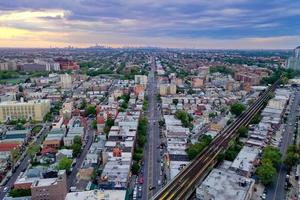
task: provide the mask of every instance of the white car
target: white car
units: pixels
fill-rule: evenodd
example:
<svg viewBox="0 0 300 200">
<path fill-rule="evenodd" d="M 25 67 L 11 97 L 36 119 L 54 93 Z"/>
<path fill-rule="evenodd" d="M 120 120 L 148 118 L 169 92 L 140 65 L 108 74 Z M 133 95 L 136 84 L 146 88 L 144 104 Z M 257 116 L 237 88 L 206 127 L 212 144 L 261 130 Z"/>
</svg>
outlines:
<svg viewBox="0 0 300 200">
<path fill-rule="evenodd" d="M 9 188 L 10 187 L 4 187 L 3 192 L 7 192 Z"/>
</svg>

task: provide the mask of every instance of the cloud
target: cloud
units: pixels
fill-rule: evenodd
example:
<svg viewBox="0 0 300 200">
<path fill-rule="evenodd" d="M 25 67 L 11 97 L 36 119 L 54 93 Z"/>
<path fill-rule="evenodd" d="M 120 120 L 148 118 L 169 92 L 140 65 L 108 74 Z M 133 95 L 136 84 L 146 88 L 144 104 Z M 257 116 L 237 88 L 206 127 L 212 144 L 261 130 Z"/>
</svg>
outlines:
<svg viewBox="0 0 300 200">
<path fill-rule="evenodd" d="M 272 1 L 250 0 L 191 0 L 187 1 L 177 0 L 166 0 L 162 1 L 156 0 L 63 0 L 1 0 L 0 5 L 0 28 L 6 31 L 5 36 L 6 40 L 10 40 L 8 36 L 16 30 L 14 38 L 23 37 L 29 32 L 34 36 L 33 38 L 44 44 L 59 41 L 59 45 L 70 44 L 81 46 L 104 42 L 116 45 L 159 45 L 163 46 L 167 44 L 174 47 L 175 44 L 181 47 L 189 45 L 208 46 L 210 41 L 213 48 L 218 45 L 226 47 L 228 42 L 253 46 L 249 43 L 260 45 L 261 43 L 249 38 L 280 38 L 285 37 L 297 39 L 300 34 L 300 20 L 296 20 L 300 14 L 300 2 L 292 0 L 276 0 Z M 284 47 L 290 47 L 290 45 L 281 43 L 280 40 L 273 40 Z M 4 47 L 4 36 L 0 36 L 3 41 L 0 45 Z M 60 34 L 64 34 L 64 37 L 54 38 Z M 276 44 L 267 43 L 271 46 L 276 46 Z M 46 32 L 50 37 L 43 36 Z M 200 41 L 195 43 L 189 41 Z"/>
</svg>

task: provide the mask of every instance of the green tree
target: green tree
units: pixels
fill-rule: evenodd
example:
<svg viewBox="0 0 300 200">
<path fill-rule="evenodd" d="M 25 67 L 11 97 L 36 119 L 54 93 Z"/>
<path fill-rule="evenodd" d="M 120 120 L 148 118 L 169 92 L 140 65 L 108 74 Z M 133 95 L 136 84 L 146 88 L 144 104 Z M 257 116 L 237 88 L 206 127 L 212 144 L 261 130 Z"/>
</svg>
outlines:
<svg viewBox="0 0 300 200">
<path fill-rule="evenodd" d="M 74 158 L 78 157 L 79 153 L 80 155 L 81 149 L 81 144 L 75 143 L 71 145 L 71 149 L 73 150 L 73 156 Z"/>
<path fill-rule="evenodd" d="M 244 104 L 240 103 L 235 103 L 231 105 L 230 108 L 231 113 L 237 116 L 241 115 L 246 108 Z"/>
<path fill-rule="evenodd" d="M 59 170 L 63 170 L 70 171 L 70 169 L 72 164 L 72 160 L 67 158 L 68 157 L 65 157 L 61 158 L 57 166 L 58 171 Z"/>
<path fill-rule="evenodd" d="M 34 127 L 31 132 L 35 135 L 37 134 L 41 131 L 42 127 L 41 125 L 38 125 Z"/>
<path fill-rule="evenodd" d="M 13 188 L 15 189 L 10 190 L 9 194 L 10 196 L 15 198 L 20 197 L 26 197 L 31 196 L 31 189 L 19 189 Z"/>
<path fill-rule="evenodd" d="M 174 99 L 172 100 L 173 104 L 177 105 L 179 101 L 177 100 L 179 99 Z"/>
<path fill-rule="evenodd" d="M 240 126 L 238 130 L 239 136 L 242 137 L 246 137 L 247 135 L 248 130 L 247 127 L 243 126 Z"/>
<path fill-rule="evenodd" d="M 217 116 L 217 113 L 216 112 L 212 112 L 210 113 L 209 114 L 209 118 L 213 118 Z"/>
<path fill-rule="evenodd" d="M 31 159 L 32 160 L 35 155 L 40 151 L 40 146 L 39 145 L 31 144 L 30 144 L 28 148 L 28 151 L 27 151 Z"/>
<path fill-rule="evenodd" d="M 258 112 L 257 114 L 255 114 L 250 123 L 253 124 L 257 124 L 261 121 L 262 117 Z"/>
<path fill-rule="evenodd" d="M 133 156 L 133 160 L 138 162 L 143 158 L 143 154 L 139 153 L 134 153 Z"/>
<path fill-rule="evenodd" d="M 114 119 L 111 118 L 107 118 L 106 123 L 105 121 L 104 132 L 106 134 L 108 134 L 111 128 L 114 124 Z"/>
<path fill-rule="evenodd" d="M 94 120 L 92 122 L 92 127 L 93 129 L 97 129 L 97 122 L 98 121 Z"/>
<path fill-rule="evenodd" d="M 95 115 L 96 113 L 96 106 L 92 105 L 88 105 L 86 108 L 86 114 L 88 115 L 92 115 L 90 114 Z"/>
<path fill-rule="evenodd" d="M 281 154 L 278 148 L 270 146 L 266 146 L 268 147 L 265 147 L 263 151 L 262 158 L 264 160 L 270 160 L 275 168 L 276 167 L 281 163 Z"/>
<path fill-rule="evenodd" d="M 186 112 L 182 110 L 179 110 L 175 112 L 175 114 L 176 118 L 180 120 L 181 121 L 183 126 L 189 128 L 187 127 L 191 127 L 193 126 L 191 122 L 192 122 L 193 119 L 192 116 L 191 116 Z"/>
<path fill-rule="evenodd" d="M 233 161 L 236 157 L 242 148 L 242 144 L 237 140 L 231 140 L 229 144 L 229 148 L 225 151 L 224 156 L 225 159 L 231 161 Z"/>
<path fill-rule="evenodd" d="M 140 165 L 136 162 L 134 162 L 131 168 L 132 172 L 134 175 L 138 175 L 140 169 Z"/>
<path fill-rule="evenodd" d="M 87 107 L 87 103 L 86 99 L 82 99 L 81 103 L 79 108 L 81 109 L 85 109 Z"/>
<path fill-rule="evenodd" d="M 73 140 L 73 145 L 72 143 L 71 148 L 73 151 L 73 157 L 76 157 L 80 154 L 82 145 L 81 137 L 79 136 L 75 136 Z"/>
<path fill-rule="evenodd" d="M 81 146 L 82 142 L 81 137 L 77 135 L 76 135 L 73 140 L 73 143 L 78 144 L 80 144 Z"/>
<path fill-rule="evenodd" d="M 211 136 L 204 135 L 203 137 L 199 139 L 199 141 L 194 144 L 189 145 L 187 149 L 186 150 L 188 156 L 190 160 L 194 159 L 205 147 L 209 145 L 209 144 L 212 140 Z"/>
<path fill-rule="evenodd" d="M 267 185 L 272 182 L 276 174 L 276 170 L 274 166 L 273 165 L 271 160 L 266 159 L 264 160 L 263 160 L 261 165 L 257 168 L 256 173 L 260 181 L 265 185 Z"/>
<path fill-rule="evenodd" d="M 299 160 L 299 154 L 295 145 L 290 145 L 287 150 L 286 156 L 284 162 L 285 166 L 290 170 L 292 167 L 296 165 Z"/>
<path fill-rule="evenodd" d="M 48 112 L 50 113 L 47 113 L 44 117 L 44 121 L 47 122 L 51 122 L 53 119 L 52 113 Z"/>
<path fill-rule="evenodd" d="M 149 104 L 147 96 L 144 100 L 142 109 L 144 110 L 142 111 L 147 111 Z"/>
<path fill-rule="evenodd" d="M 20 156 L 21 154 L 19 148 L 14 148 L 10 150 L 10 152 L 13 164 L 15 164 Z"/>
</svg>

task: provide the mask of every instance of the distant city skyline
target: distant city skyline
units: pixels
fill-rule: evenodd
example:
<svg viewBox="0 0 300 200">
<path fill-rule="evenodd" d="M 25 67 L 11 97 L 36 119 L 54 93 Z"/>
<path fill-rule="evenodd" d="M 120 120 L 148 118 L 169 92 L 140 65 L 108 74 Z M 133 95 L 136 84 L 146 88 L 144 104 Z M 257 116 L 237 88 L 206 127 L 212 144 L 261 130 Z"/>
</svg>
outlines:
<svg viewBox="0 0 300 200">
<path fill-rule="evenodd" d="M 130 0 L 126 1 L 116 0 L 108 1 L 88 0 L 84 1 L 76 0 L 2 0 L 0 4 L 0 47 L 39 47 L 43 48 L 72 46 L 77 47 L 88 47 L 97 44 L 113 47 L 139 47 L 150 46 L 154 47 L 218 49 L 291 49 L 300 45 L 300 2 L 292 0 L 275 0 L 262 2 L 261 0 L 191 0 L 187 1 L 175 0 Z"/>
</svg>

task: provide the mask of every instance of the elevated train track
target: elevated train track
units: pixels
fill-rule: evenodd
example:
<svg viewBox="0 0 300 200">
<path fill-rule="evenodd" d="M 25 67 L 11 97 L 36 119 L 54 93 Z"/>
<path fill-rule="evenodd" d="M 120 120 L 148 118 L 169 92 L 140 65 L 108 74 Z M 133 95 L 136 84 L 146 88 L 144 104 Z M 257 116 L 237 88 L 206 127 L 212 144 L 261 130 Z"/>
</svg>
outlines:
<svg viewBox="0 0 300 200">
<path fill-rule="evenodd" d="M 216 163 L 217 157 L 220 153 L 227 149 L 230 141 L 238 135 L 237 132 L 238 128 L 243 125 L 245 126 L 249 124 L 254 115 L 259 112 L 262 108 L 264 103 L 269 99 L 269 95 L 274 91 L 279 82 L 279 80 L 267 88 L 265 92 L 240 116 L 232 123 L 219 134 L 213 140 L 208 147 L 207 147 L 185 168 L 170 182 L 166 185 L 156 194 L 150 199 L 155 200 L 181 200 L 188 199 L 192 195 L 196 188 L 198 183 L 200 182 Z"/>
</svg>

